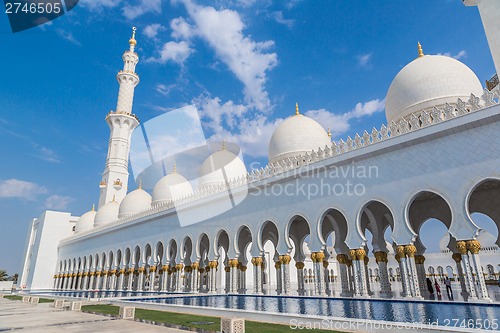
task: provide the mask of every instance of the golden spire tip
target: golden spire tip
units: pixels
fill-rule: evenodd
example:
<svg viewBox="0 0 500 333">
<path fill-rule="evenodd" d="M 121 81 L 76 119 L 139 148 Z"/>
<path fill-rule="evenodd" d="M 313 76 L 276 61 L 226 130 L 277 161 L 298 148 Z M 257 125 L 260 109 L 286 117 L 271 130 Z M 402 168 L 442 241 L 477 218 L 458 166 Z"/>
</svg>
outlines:
<svg viewBox="0 0 500 333">
<path fill-rule="evenodd" d="M 142 178 L 139 182 L 139 184 L 138 188 L 141 189 L 142 189 Z"/>
<path fill-rule="evenodd" d="M 333 137 L 332 136 L 330 129 L 329 127 L 327 133 L 329 138 Z"/>
<path fill-rule="evenodd" d="M 226 146 L 226 142 L 225 137 L 222 142 L 221 150 L 227 150 Z"/>
<path fill-rule="evenodd" d="M 295 115 L 300 115 L 298 103 L 296 103 L 295 111 Z"/>
<path fill-rule="evenodd" d="M 177 173 L 177 169 L 176 162 L 174 162 L 173 169 L 173 173 Z"/>
<path fill-rule="evenodd" d="M 92 210 L 90 211 L 95 211 L 95 204 L 92 205 Z"/>
<path fill-rule="evenodd" d="M 137 44 L 137 42 L 135 38 L 137 28 L 136 27 L 132 27 L 132 36 L 129 41 L 130 46 L 133 47 L 131 46 L 135 47 Z"/>
<path fill-rule="evenodd" d="M 418 44 L 418 56 L 419 58 L 424 56 L 423 50 L 421 45 L 419 41 Z"/>
</svg>

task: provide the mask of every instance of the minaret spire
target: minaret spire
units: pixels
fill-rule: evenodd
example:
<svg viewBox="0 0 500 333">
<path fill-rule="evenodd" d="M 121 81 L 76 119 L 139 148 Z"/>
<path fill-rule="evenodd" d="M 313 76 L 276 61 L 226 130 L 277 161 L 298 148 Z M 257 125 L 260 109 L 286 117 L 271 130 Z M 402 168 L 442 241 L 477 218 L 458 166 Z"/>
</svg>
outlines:
<svg viewBox="0 0 500 333">
<path fill-rule="evenodd" d="M 295 115 L 300 115 L 298 103 L 296 103 L 295 110 Z"/>
<path fill-rule="evenodd" d="M 424 56 L 423 50 L 421 45 L 419 41 L 418 44 L 418 56 L 419 58 Z"/>
<path fill-rule="evenodd" d="M 100 189 L 99 208 L 111 201 L 121 202 L 125 196 L 127 192 L 129 172 L 128 171 L 128 163 L 132 131 L 139 125 L 139 121 L 136 116 L 132 114 L 132 107 L 135 87 L 139 84 L 139 76 L 134 72 L 139 60 L 138 54 L 134 51 L 137 44 L 135 37 L 137 28 L 132 27 L 132 35 L 129 41 L 129 49 L 124 52 L 122 57 L 124 64 L 123 70 L 119 71 L 116 77 L 120 86 L 119 91 L 117 104 L 115 110 L 108 113 L 106 120 L 110 128 L 111 133 L 108 148 L 108 153 L 105 167 L 100 185 Z"/>
</svg>

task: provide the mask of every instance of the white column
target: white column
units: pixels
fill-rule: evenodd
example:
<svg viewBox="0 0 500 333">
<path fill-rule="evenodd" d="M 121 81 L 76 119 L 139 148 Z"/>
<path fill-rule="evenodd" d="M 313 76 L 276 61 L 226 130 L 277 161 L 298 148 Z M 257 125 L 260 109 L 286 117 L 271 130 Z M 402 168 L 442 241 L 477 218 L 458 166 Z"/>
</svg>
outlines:
<svg viewBox="0 0 500 333">
<path fill-rule="evenodd" d="M 88 289 L 91 290 L 95 289 L 94 288 L 95 274 L 95 268 L 92 268 L 90 274 L 89 272 L 90 278 L 89 285 Z"/>
<path fill-rule="evenodd" d="M 417 271 L 417 275 L 420 289 L 420 294 L 424 297 L 430 297 L 430 293 L 428 290 L 426 282 L 426 275 L 424 263 L 426 258 L 422 255 L 415 255 L 415 263 Z"/>
<path fill-rule="evenodd" d="M 136 288 L 136 291 L 143 291 L 144 283 L 144 277 L 145 267 L 143 266 L 141 267 L 139 267 L 138 270 L 139 274 L 138 275 L 138 280 Z"/>
<path fill-rule="evenodd" d="M 490 298 L 487 289 L 481 264 L 480 262 L 479 253 L 481 247 L 479 241 L 475 240 L 470 240 L 466 242 L 467 248 L 470 252 L 469 256 L 471 260 L 471 263 L 474 268 L 477 278 L 476 278 L 478 286 L 477 285 L 478 297 L 480 300 L 490 301 Z"/>
<path fill-rule="evenodd" d="M 380 291 L 381 297 L 392 297 L 392 293 L 390 281 L 389 280 L 387 264 L 388 260 L 387 257 L 387 253 L 383 251 L 378 251 L 374 253 L 379 269 L 380 280 L 381 292 Z"/>
<path fill-rule="evenodd" d="M 281 295 L 282 293 L 282 281 L 283 283 L 282 275 L 281 264 L 278 260 L 277 262 L 275 262 L 276 280 L 276 291 L 278 295 Z"/>
<path fill-rule="evenodd" d="M 176 267 L 176 280 L 175 291 L 177 292 L 181 292 L 183 291 L 183 287 L 182 274 L 184 265 L 182 264 L 177 264 Z"/>
<path fill-rule="evenodd" d="M 125 276 L 126 268 L 125 266 L 122 266 L 118 272 L 119 274 L 117 288 L 118 291 L 123 291 L 124 281 Z"/>
<path fill-rule="evenodd" d="M 199 291 L 199 263 L 197 262 L 193 263 L 192 263 L 191 267 L 192 267 L 191 286 L 191 292 L 194 293 L 198 293 Z"/>
<path fill-rule="evenodd" d="M 106 290 L 108 289 L 107 285 L 108 279 L 108 273 L 109 273 L 108 269 L 105 269 L 102 273 L 101 277 L 102 281 L 101 290 Z"/>
<path fill-rule="evenodd" d="M 345 254 L 338 254 L 337 256 L 337 260 L 339 264 L 339 275 L 341 286 L 341 292 L 340 296 L 342 297 L 346 297 L 351 296 L 349 285 L 348 268 L 349 259 L 347 255 Z"/>
<path fill-rule="evenodd" d="M 469 300 L 475 300 L 478 298 L 478 294 L 476 290 L 475 282 L 473 277 L 473 273 L 470 265 L 469 258 L 467 251 L 466 241 L 457 241 L 456 246 L 462 257 L 462 262 L 464 274 L 465 281 L 469 295 Z"/>
<path fill-rule="evenodd" d="M 366 256 L 365 255 L 363 263 L 360 264 L 364 264 L 363 267 L 366 284 L 366 293 L 367 295 L 371 295 L 370 278 L 368 266 L 369 258 Z"/>
<path fill-rule="evenodd" d="M 246 274 L 247 266 L 243 265 L 242 264 L 239 268 L 240 272 L 240 281 L 239 292 L 243 294 L 246 294 L 247 289 L 246 286 Z"/>
<path fill-rule="evenodd" d="M 456 263 L 457 269 L 457 277 L 459 281 L 461 288 L 461 294 L 464 300 L 467 300 L 469 296 L 469 293 L 466 282 L 466 276 L 465 276 L 461 262 L 462 261 L 462 257 L 460 253 L 454 253 L 452 256 Z"/>
<path fill-rule="evenodd" d="M 169 265 L 163 265 L 162 268 L 162 278 L 161 285 L 162 283 L 161 290 L 164 291 L 168 291 L 168 287 L 169 269 Z"/>
<path fill-rule="evenodd" d="M 209 282 L 210 284 L 209 293 L 217 293 L 217 284 L 216 277 L 218 262 L 216 261 L 211 261 L 209 262 L 210 274 Z"/>
<path fill-rule="evenodd" d="M 263 261 L 262 257 L 253 257 L 251 261 L 253 265 L 254 272 L 253 276 L 254 288 L 254 294 L 259 294 L 257 295 L 263 294 L 262 289 L 262 267 Z"/>
<path fill-rule="evenodd" d="M 238 269 L 238 259 L 229 259 L 228 263 L 229 267 L 229 280 L 228 293 L 234 294 L 237 293 L 237 289 Z"/>
<path fill-rule="evenodd" d="M 304 262 L 296 262 L 295 266 L 297 271 L 297 283 L 298 287 L 297 291 L 299 296 L 301 296 L 305 295 L 305 290 L 304 271 L 304 266 L 305 266 Z"/>
<path fill-rule="evenodd" d="M 312 253 L 311 254 L 311 258 L 313 262 L 313 268 L 315 277 L 314 281 L 315 287 L 315 291 L 316 295 L 320 296 L 324 295 L 325 291 L 325 287 L 323 269 L 323 261 L 326 255 L 322 252 L 314 252 Z"/>
<path fill-rule="evenodd" d="M 398 262 L 400 267 L 401 283 L 402 281 L 403 291 L 404 297 L 412 297 L 411 290 L 410 290 L 408 274 L 404 249 L 404 246 L 400 246 L 402 245 L 396 247 L 396 259 Z"/>
<path fill-rule="evenodd" d="M 283 255 L 279 256 L 280 263 L 281 267 L 282 281 L 282 294 L 286 295 L 290 295 L 290 263 L 291 259 L 290 255 L 286 254 L 287 255 Z"/>
<path fill-rule="evenodd" d="M 420 291 L 420 287 L 418 277 L 415 260 L 414 256 L 417 250 L 413 244 L 405 245 L 405 253 L 407 256 L 407 260 L 406 258 L 409 274 L 410 284 L 412 287 L 412 297 L 417 298 L 422 298 Z"/>
</svg>

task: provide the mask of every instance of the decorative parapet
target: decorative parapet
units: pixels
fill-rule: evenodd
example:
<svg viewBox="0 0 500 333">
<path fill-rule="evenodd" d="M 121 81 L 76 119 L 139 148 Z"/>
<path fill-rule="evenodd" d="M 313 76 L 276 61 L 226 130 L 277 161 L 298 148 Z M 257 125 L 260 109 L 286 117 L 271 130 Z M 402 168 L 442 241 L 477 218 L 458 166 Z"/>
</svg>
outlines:
<svg viewBox="0 0 500 333">
<path fill-rule="evenodd" d="M 128 222 L 160 213 L 189 203 L 244 186 L 305 166 L 385 141 L 391 138 L 403 135 L 408 133 L 475 112 L 500 103 L 500 84 L 491 91 L 485 89 L 483 94 L 480 98 L 472 94 L 467 102 L 458 99 L 456 105 L 451 105 L 447 103 L 442 107 L 429 110 L 420 111 L 390 124 L 381 126 L 380 130 L 373 128 L 371 132 L 364 131 L 362 135 L 356 133 L 353 140 L 349 135 L 346 140 L 341 139 L 337 142 L 333 142 L 330 146 L 321 147 L 306 154 L 288 158 L 272 163 L 241 176 L 220 184 L 208 186 L 197 190 L 190 194 L 173 200 L 157 204 L 142 212 L 114 221 L 103 228 Z"/>
</svg>

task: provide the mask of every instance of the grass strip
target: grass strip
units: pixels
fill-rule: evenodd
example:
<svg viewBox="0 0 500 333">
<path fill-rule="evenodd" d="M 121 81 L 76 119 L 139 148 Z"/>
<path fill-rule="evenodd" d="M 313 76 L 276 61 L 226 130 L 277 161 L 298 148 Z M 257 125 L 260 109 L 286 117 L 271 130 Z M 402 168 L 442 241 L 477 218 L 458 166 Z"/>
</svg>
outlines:
<svg viewBox="0 0 500 333">
<path fill-rule="evenodd" d="M 177 313 L 154 310 L 149 310 L 136 308 L 135 313 L 136 320 L 142 320 L 153 321 L 157 323 L 164 323 L 192 328 L 202 329 L 208 331 L 217 332 L 220 328 L 220 318 L 216 317 L 199 315 Z M 293 329 L 289 326 L 285 325 L 251 321 L 245 321 L 245 328 L 247 333 L 260 333 L 264 332 L 269 333 L 279 333 L 296 332 L 298 329 Z M 86 305 L 82 307 L 82 311 L 87 312 L 101 313 L 109 315 L 118 316 L 120 307 L 112 305 Z M 314 333 L 341 333 L 336 331 L 326 330 L 316 330 L 315 328 Z M 199 324 L 199 322 L 203 322 L 208 324 Z"/>
</svg>

